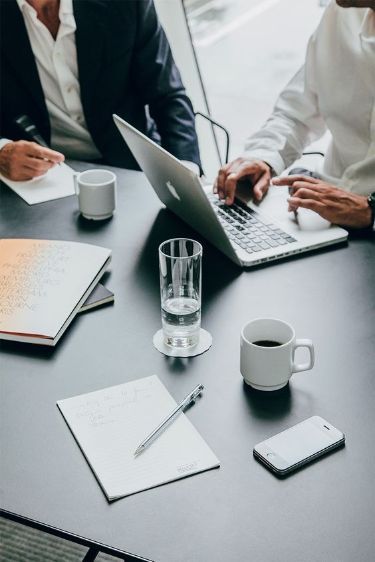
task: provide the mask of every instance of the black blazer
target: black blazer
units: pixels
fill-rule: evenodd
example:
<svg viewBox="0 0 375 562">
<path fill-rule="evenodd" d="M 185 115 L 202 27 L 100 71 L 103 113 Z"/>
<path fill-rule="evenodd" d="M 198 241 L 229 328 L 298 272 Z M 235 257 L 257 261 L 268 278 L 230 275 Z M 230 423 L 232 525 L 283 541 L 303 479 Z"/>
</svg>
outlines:
<svg viewBox="0 0 375 562">
<path fill-rule="evenodd" d="M 159 23 L 152 0 L 73 0 L 73 7 L 76 24 L 76 44 L 82 104 L 88 128 L 94 142 L 108 164 L 137 169 L 137 165 L 112 120 L 112 114 L 116 113 L 153 139 L 178 158 L 192 161 L 200 165 L 199 153 L 192 106 L 183 86 L 179 72 L 174 62 L 167 39 Z M 1 63 L 0 101 L 1 109 L 0 136 L 18 140 L 23 137 L 13 120 L 21 114 L 28 114 L 46 141 L 50 142 L 50 123 L 41 84 L 22 15 L 15 0 L 0 0 Z"/>
</svg>

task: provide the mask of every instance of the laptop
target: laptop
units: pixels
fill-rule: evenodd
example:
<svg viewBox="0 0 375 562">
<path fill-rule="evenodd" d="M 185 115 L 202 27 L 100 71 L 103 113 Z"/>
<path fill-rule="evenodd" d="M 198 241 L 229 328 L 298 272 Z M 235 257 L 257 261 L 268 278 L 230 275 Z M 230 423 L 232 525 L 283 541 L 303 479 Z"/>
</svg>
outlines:
<svg viewBox="0 0 375 562">
<path fill-rule="evenodd" d="M 271 188 L 262 202 L 258 205 L 238 195 L 233 205 L 227 206 L 212 193 L 212 186 L 203 186 L 199 177 L 176 158 L 118 116 L 113 114 L 114 121 L 126 143 L 162 203 L 215 246 L 231 260 L 242 267 L 249 267 L 272 261 L 346 241 L 348 234 L 344 229 L 332 225 L 311 211 L 301 209 L 296 218 L 287 211 L 288 189 L 279 187 Z"/>
</svg>

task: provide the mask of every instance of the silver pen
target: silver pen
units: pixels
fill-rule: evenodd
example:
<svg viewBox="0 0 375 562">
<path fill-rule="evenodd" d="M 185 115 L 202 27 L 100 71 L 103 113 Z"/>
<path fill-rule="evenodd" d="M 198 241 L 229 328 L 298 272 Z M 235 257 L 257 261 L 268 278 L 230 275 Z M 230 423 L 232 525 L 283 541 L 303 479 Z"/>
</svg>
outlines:
<svg viewBox="0 0 375 562">
<path fill-rule="evenodd" d="M 195 402 L 196 398 L 200 395 L 204 387 L 202 384 L 198 384 L 176 407 L 155 429 L 150 435 L 143 440 L 134 452 L 134 456 L 138 455 L 146 449 L 168 426 L 187 406 Z"/>
<path fill-rule="evenodd" d="M 294 210 L 293 212 L 296 223 L 297 224 L 299 224 L 298 211 L 299 210 Z M 294 191 L 292 187 L 288 187 L 288 190 L 289 196 L 293 196 Z"/>
</svg>

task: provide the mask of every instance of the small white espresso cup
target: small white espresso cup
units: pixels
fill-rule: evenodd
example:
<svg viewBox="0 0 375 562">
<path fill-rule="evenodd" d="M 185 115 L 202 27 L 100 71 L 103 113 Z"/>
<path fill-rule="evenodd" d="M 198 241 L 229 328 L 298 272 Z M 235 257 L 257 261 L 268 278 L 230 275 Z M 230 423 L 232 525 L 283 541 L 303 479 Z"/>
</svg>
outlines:
<svg viewBox="0 0 375 562">
<path fill-rule="evenodd" d="M 286 385 L 293 373 L 309 370 L 314 366 L 314 349 L 312 341 L 308 339 L 296 339 L 294 329 L 287 323 L 277 319 L 267 318 L 260 318 L 247 323 L 241 331 L 240 366 L 241 373 L 246 383 L 257 390 L 271 391 L 280 389 Z M 296 364 L 294 360 L 295 351 L 299 346 L 308 348 L 310 356 L 308 363 Z"/>
<path fill-rule="evenodd" d="M 75 191 L 78 197 L 79 209 L 82 214 L 86 219 L 97 220 L 103 220 L 112 216 L 116 205 L 116 176 L 112 171 L 101 169 L 92 169 L 74 175 L 74 181 Z"/>
</svg>

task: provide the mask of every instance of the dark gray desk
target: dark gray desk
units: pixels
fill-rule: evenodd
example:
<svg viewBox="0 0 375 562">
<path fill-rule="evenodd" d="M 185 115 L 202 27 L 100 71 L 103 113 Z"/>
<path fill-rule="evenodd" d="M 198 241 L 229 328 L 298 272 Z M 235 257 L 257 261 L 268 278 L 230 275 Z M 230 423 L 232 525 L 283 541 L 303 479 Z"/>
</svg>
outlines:
<svg viewBox="0 0 375 562">
<path fill-rule="evenodd" d="M 112 269 L 106 284 L 116 292 L 115 305 L 77 317 L 55 350 L 2 342 L 0 348 L 1 404 L 1 507 L 19 519 L 53 532 L 63 532 L 86 544 L 108 545 L 107 552 L 123 551 L 161 562 L 327 561 L 371 561 L 375 555 L 375 402 L 374 241 L 354 238 L 348 246 L 243 273 L 204 240 L 203 295 L 203 324 L 213 335 L 214 345 L 206 355 L 189 360 L 168 360 L 154 349 L 150 340 L 160 324 L 157 248 L 162 240 L 176 236 L 197 236 L 188 227 L 162 208 L 141 173 L 119 171 L 118 210 L 114 219 L 102 224 L 87 223 L 78 216 L 75 197 L 30 207 L 2 185 L 0 189 L 0 236 L 77 240 L 106 246 L 113 249 Z M 206 387 L 204 399 L 187 414 L 221 460 L 220 468 L 108 504 L 55 404 L 57 400 L 152 374 L 157 374 L 177 400 L 201 381 Z M 316 347 L 317 362 L 313 371 L 295 375 L 288 389 L 268 395 L 246 389 L 239 372 L 239 329 L 248 319 L 266 315 L 278 316 L 293 324 L 299 337 L 311 337 Z M 347 434 L 347 447 L 280 481 L 252 458 L 252 445 L 314 414 L 320 414 Z"/>
</svg>

